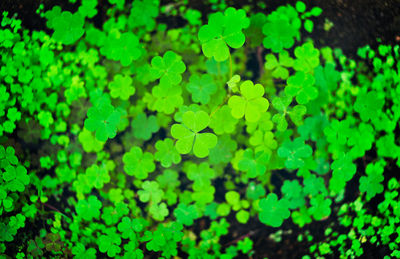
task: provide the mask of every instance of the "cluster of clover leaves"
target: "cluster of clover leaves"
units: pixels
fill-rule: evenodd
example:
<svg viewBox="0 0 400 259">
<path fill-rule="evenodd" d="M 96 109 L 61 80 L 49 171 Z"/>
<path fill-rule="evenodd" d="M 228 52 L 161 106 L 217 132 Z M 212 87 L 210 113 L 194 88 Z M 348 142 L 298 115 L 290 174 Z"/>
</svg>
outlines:
<svg viewBox="0 0 400 259">
<path fill-rule="evenodd" d="M 326 229 L 326 240 L 310 246 L 310 255 L 323 256 L 338 250 L 343 258 L 362 255 L 362 243 L 388 246 L 393 256 L 400 257 L 396 233 L 400 233 L 399 220 L 398 181 L 385 175 L 386 166 L 398 168 L 400 152 L 394 131 L 400 117 L 398 47 L 380 45 L 377 53 L 369 48 L 360 49 L 359 56 L 369 62 L 368 68 L 327 47 L 318 50 L 312 41 L 301 38 L 301 32 L 313 32 L 312 18 L 322 13 L 319 7 L 308 8 L 302 1 L 270 10 L 262 2 L 257 5 L 264 12 L 254 12 L 249 5 L 239 9 L 227 6 L 224 1 L 211 0 L 207 2 L 213 12 L 206 17 L 198 10 L 188 7 L 188 1 L 171 2 L 163 5 L 157 0 L 134 0 L 131 4 L 121 0 L 109 0 L 105 21 L 100 27 L 93 24 L 98 12 L 98 0 L 69 1 L 76 7 L 75 11 L 64 11 L 57 5 L 45 12 L 43 5 L 37 10 L 51 32 L 23 30 L 19 20 L 4 13 L 0 29 L 0 254 L 18 258 L 56 257 L 93 258 L 101 257 L 138 258 L 153 254 L 167 259 L 184 253 L 191 258 L 233 258 L 240 255 L 252 256 L 255 252 L 253 233 L 267 233 L 267 227 L 280 228 L 284 222 L 291 221 L 300 228 L 315 221 L 326 220 L 333 214 L 338 215 L 339 223 Z M 258 78 L 246 65 L 249 57 L 260 48 L 265 50 L 259 65 L 262 72 Z M 161 15 L 173 18 L 177 15 L 186 22 L 179 28 L 171 28 L 157 19 Z M 358 186 L 357 200 L 345 202 L 346 186 L 351 182 Z M 367 205 L 376 195 L 384 195 L 377 214 Z M 239 238 L 233 238 L 236 224 L 249 224 L 248 232 Z M 260 221 L 266 229 L 251 229 L 251 221 Z M 341 225 L 352 231 L 344 234 L 337 231 Z M 223 236 L 233 239 L 228 243 L 221 242 Z"/>
</svg>

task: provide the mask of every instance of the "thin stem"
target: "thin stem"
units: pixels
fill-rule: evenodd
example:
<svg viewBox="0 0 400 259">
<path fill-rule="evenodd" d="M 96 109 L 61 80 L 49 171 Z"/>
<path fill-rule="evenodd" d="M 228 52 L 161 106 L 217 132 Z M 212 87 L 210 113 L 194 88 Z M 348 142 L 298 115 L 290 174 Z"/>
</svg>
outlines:
<svg viewBox="0 0 400 259">
<path fill-rule="evenodd" d="M 253 236 L 255 234 L 260 230 L 258 229 L 254 230 L 253 230 L 249 232 L 248 233 L 241 236 L 232 241 L 231 241 L 224 245 L 227 246 L 233 244 L 235 244 L 240 241 L 246 238 L 247 237 Z"/>
<path fill-rule="evenodd" d="M 229 72 L 230 74 L 229 79 L 232 78 L 233 74 L 232 65 L 232 57 L 229 51 Z"/>
<path fill-rule="evenodd" d="M 230 92 L 225 98 L 223 102 L 210 114 L 210 118 L 225 104 L 231 95 L 230 96 Z"/>
<path fill-rule="evenodd" d="M 53 206 L 49 204 L 45 203 L 42 203 L 42 207 L 43 205 L 45 206 L 52 210 L 57 212 L 64 216 L 65 217 L 71 220 L 69 217 L 59 210 Z"/>
</svg>

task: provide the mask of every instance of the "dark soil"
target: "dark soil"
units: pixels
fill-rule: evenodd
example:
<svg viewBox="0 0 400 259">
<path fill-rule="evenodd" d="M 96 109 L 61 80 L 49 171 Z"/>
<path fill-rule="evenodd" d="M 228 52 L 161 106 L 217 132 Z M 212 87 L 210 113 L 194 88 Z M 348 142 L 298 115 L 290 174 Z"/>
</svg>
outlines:
<svg viewBox="0 0 400 259">
<path fill-rule="evenodd" d="M 327 46 L 341 48 L 347 57 L 356 58 L 357 49 L 362 46 L 369 45 L 374 49 L 378 45 L 377 38 L 384 44 L 394 45 L 400 43 L 400 0 L 354 0 L 350 1 L 342 0 L 303 0 L 308 7 L 318 6 L 323 9 L 322 15 L 315 19 L 315 28 L 311 36 L 318 47 Z M 286 221 L 280 229 L 284 231 L 281 242 L 277 243 L 268 237 L 277 230 L 263 225 L 256 219 L 251 219 L 246 225 L 238 224 L 231 214 L 228 219 L 232 224 L 230 228 L 230 234 L 222 238 L 221 245 L 226 248 L 248 235 L 254 242 L 256 254 L 252 258 L 299 258 L 303 255 L 308 253 L 308 245 L 306 241 L 298 242 L 296 237 L 307 230 L 314 236 L 314 242 L 324 239 L 324 231 L 330 224 L 337 225 L 337 220 L 334 210 L 331 216 L 325 220 L 307 225 L 302 229 L 299 228 L 290 221 Z M 42 2 L 48 11 L 55 5 L 59 5 L 65 10 L 76 11 L 77 5 L 71 4 L 66 0 L 0 0 L 0 12 L 8 11 L 10 15 L 17 13 L 22 22 L 22 26 L 30 30 L 48 30 L 45 25 L 45 21 L 35 11 Z M 364 258 L 383 258 L 386 250 L 367 244 L 364 247 Z M 108 6 L 108 0 L 99 0 L 99 13 L 94 19 L 96 27 L 100 27 L 106 17 L 105 12 Z M 358 177 L 350 182 L 346 192 L 345 200 L 350 201 L 355 199 L 358 187 Z M 197 0 L 190 0 L 189 5 L 203 12 L 204 16 L 212 11 L 210 7 Z M 294 5 L 296 1 L 266 0 L 268 13 L 281 5 L 289 3 Z M 177 27 L 185 21 L 168 17 L 160 16 L 159 20 L 173 27 Z M 232 6 L 239 7 L 244 4 L 250 4 L 254 6 L 253 1 L 225 1 Z M 397 167 L 391 165 L 385 173 L 390 177 L 396 174 Z M 324 23 L 327 19 L 335 25 L 328 31 L 324 31 Z M 364 171 L 363 161 L 357 161 L 358 170 Z M 376 201 L 372 201 L 371 207 L 376 206 Z M 338 258 L 337 254 L 331 258 Z M 165 3 L 169 1 L 161 1 Z"/>
</svg>

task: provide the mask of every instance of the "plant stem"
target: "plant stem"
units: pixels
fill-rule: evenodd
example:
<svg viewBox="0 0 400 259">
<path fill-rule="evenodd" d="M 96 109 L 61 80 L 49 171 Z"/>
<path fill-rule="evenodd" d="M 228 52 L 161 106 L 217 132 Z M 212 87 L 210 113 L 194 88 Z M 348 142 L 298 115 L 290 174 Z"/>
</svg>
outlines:
<svg viewBox="0 0 400 259">
<path fill-rule="evenodd" d="M 232 66 L 232 57 L 229 51 L 229 79 L 231 79 L 233 75 Z"/>
</svg>

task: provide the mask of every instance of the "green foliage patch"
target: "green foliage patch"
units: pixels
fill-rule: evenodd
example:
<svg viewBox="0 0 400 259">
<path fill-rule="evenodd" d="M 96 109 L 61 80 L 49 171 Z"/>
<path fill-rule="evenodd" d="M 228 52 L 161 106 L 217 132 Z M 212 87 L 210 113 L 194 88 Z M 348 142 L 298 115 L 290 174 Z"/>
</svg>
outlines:
<svg viewBox="0 0 400 259">
<path fill-rule="evenodd" d="M 323 12 L 319 7 L 308 8 L 302 1 L 281 6 L 272 11 L 259 1 L 256 13 L 253 5 L 244 5 L 239 9 L 216 0 L 204 1 L 210 13 L 195 9 L 186 1 L 133 0 L 109 0 L 107 4 L 95 0 L 69 1 L 77 11 L 66 11 L 56 4 L 51 10 L 42 5 L 37 12 L 46 22 L 47 32 L 22 29 L 20 20 L 3 12 L 0 32 L 0 258 L 181 258 L 206 258 L 267 257 L 258 241 L 262 236 L 278 246 L 286 227 L 296 225 L 298 241 L 308 250 L 300 256 L 321 258 L 338 255 L 342 258 L 361 257 L 369 245 L 387 251 L 386 258 L 400 258 L 400 209 L 398 176 L 400 152 L 398 125 L 400 114 L 399 46 L 379 45 L 377 51 L 368 46 L 359 48 L 357 61 L 347 58 L 340 49 L 320 48 L 309 37 L 314 27 L 314 18 Z M 326 225 L 317 242 L 306 229 L 312 229 L 317 222 Z M 248 66 L 253 56 L 257 59 L 260 71 Z M 98 15 L 105 19 L 98 25 Z"/>
</svg>

